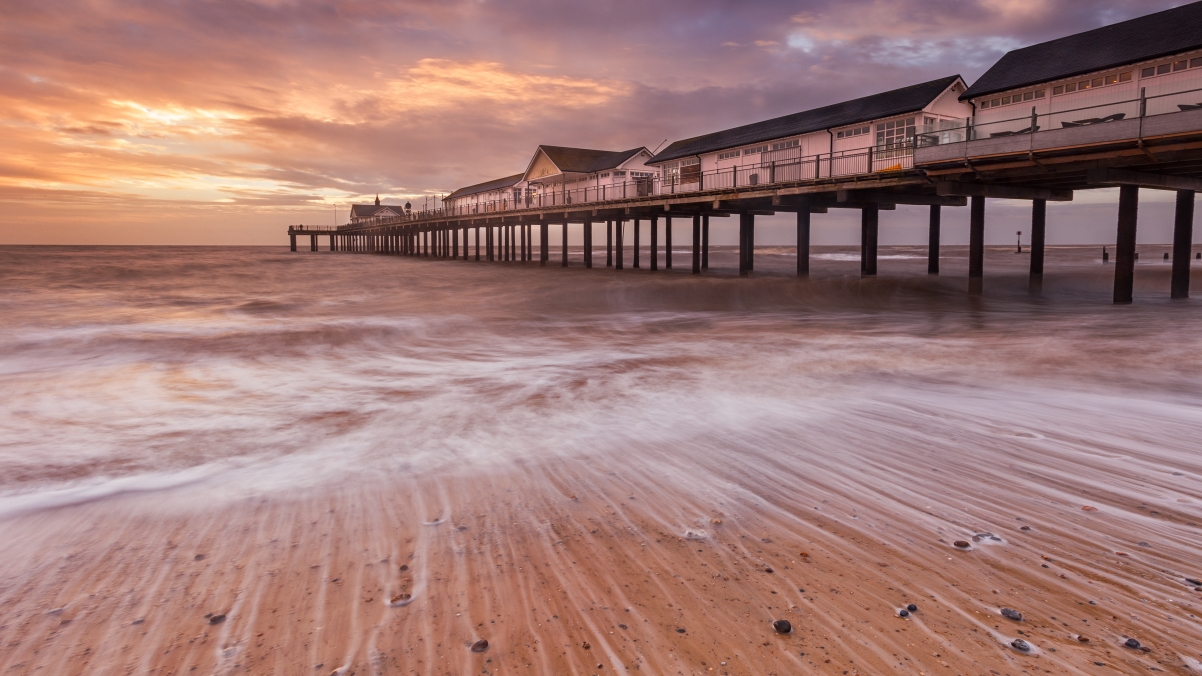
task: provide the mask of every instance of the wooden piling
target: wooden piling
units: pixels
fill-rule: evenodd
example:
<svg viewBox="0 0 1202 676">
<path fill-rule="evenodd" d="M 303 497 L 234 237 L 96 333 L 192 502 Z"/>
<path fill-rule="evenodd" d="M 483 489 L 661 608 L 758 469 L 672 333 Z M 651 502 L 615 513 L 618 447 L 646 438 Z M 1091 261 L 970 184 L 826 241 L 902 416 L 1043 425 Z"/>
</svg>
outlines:
<svg viewBox="0 0 1202 676">
<path fill-rule="evenodd" d="M 672 215 L 665 216 L 665 270 L 672 270 Z"/>
<path fill-rule="evenodd" d="M 701 270 L 701 215 L 698 213 L 694 213 L 692 221 L 692 274 L 700 274 Z"/>
<path fill-rule="evenodd" d="M 297 252 L 296 235 L 291 233 L 289 234 L 290 244 L 290 250 L 293 252 Z"/>
<path fill-rule="evenodd" d="M 940 275 L 939 267 L 941 234 L 941 205 L 931 205 L 929 216 L 928 259 L 928 275 Z"/>
<path fill-rule="evenodd" d="M 862 231 L 861 272 L 862 276 L 871 277 L 877 274 L 877 256 L 879 225 L 879 204 L 866 205 L 862 210 Z"/>
<path fill-rule="evenodd" d="M 624 267 L 624 238 L 623 240 L 624 219 L 619 218 L 614 221 L 615 233 L 615 244 L 616 248 L 615 255 L 615 270 L 622 270 Z"/>
<path fill-rule="evenodd" d="M 1139 188 L 1133 185 L 1124 185 L 1119 188 L 1120 192 L 1115 262 L 1115 275 L 1113 301 L 1116 304 L 1130 304 L 1133 299 L 1133 282 L 1138 214 Z"/>
<path fill-rule="evenodd" d="M 549 255 L 549 248 L 548 225 L 546 221 L 540 221 L 539 225 L 540 237 L 540 266 L 545 267 L 548 261 Z"/>
<path fill-rule="evenodd" d="M 806 208 L 802 208 L 797 212 L 796 219 L 797 274 L 798 277 L 808 277 L 810 264 L 810 244 L 811 212 Z"/>
<path fill-rule="evenodd" d="M 740 212 L 739 217 L 739 276 L 748 276 L 751 271 L 750 260 L 752 257 L 750 253 L 750 248 L 753 240 L 750 232 L 753 226 L 754 215 L 746 212 Z"/>
<path fill-rule="evenodd" d="M 1171 288 L 1171 299 L 1185 299 L 1189 297 L 1190 272 L 1190 257 L 1192 245 L 1195 193 L 1190 190 L 1181 190 L 1177 192 L 1172 259 Z"/>
<path fill-rule="evenodd" d="M 632 259 L 632 268 L 638 269 L 640 266 L 639 256 L 640 242 L 640 219 L 636 217 L 633 221 L 633 236 Z"/>
<path fill-rule="evenodd" d="M 702 270 L 708 269 L 709 257 L 709 215 L 705 213 L 702 217 L 702 238 L 701 261 L 701 266 Z"/>
<path fill-rule="evenodd" d="M 653 215 L 650 219 L 650 246 L 649 265 L 651 271 L 658 271 L 658 216 Z"/>
<path fill-rule="evenodd" d="M 606 267 L 609 268 L 613 266 L 613 220 L 606 220 Z"/>
<path fill-rule="evenodd" d="M 562 224 L 561 235 L 562 244 L 561 249 L 561 267 L 568 267 L 568 223 L 566 218 Z"/>
<path fill-rule="evenodd" d="M 590 269 L 593 267 L 592 240 L 592 220 L 586 219 L 583 225 L 583 252 L 585 268 Z"/>
<path fill-rule="evenodd" d="M 970 207 L 970 234 L 969 257 L 969 295 L 980 295 L 983 291 L 983 268 L 985 213 L 985 196 L 972 196 Z"/>
<path fill-rule="evenodd" d="M 1042 291 L 1046 229 L 1046 200 L 1036 198 L 1032 203 L 1032 223 L 1031 230 L 1029 292 L 1038 293 Z"/>
</svg>

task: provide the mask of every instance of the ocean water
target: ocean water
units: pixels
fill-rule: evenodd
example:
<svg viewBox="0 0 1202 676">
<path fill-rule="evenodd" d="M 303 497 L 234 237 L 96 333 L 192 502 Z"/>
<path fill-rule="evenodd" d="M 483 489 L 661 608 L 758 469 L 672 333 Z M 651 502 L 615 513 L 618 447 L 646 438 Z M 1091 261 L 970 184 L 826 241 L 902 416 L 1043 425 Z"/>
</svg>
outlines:
<svg viewBox="0 0 1202 676">
<path fill-rule="evenodd" d="M 1202 316 L 1196 301 L 1167 301 L 1168 267 L 1149 246 L 1137 274 L 1137 303 L 1124 308 L 1109 304 L 1111 267 L 1100 264 L 1098 248 L 1050 248 L 1043 294 L 1026 292 L 1026 255 L 990 249 L 984 297 L 966 297 L 963 249 L 945 248 L 942 277 L 925 275 L 925 250 L 905 247 L 883 248 L 878 279 L 860 280 L 853 248 L 818 248 L 808 282 L 790 277 L 796 254 L 789 248 L 763 248 L 752 279 L 733 278 L 733 251 L 716 249 L 710 273 L 695 278 L 678 252 L 673 273 L 606 269 L 583 270 L 576 249 L 572 268 L 413 259 L 264 248 L 32 248 L 0 249 L 0 515 L 206 481 L 216 496 L 296 489 L 362 473 L 417 473 L 622 448 L 697 443 L 738 446 L 751 435 L 850 437 L 917 432 L 937 418 L 943 435 L 951 417 L 968 426 L 1096 439 L 1194 464 L 1202 426 Z"/>
</svg>

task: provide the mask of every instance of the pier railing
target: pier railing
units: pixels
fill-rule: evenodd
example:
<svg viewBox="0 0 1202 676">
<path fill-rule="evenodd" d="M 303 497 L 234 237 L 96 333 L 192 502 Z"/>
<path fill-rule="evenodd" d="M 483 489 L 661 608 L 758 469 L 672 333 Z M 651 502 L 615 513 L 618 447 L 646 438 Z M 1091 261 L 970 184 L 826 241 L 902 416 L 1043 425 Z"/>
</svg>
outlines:
<svg viewBox="0 0 1202 676">
<path fill-rule="evenodd" d="M 538 208 L 588 205 L 645 197 L 729 190 L 867 174 L 881 174 L 912 169 L 916 139 L 911 138 L 895 145 L 804 156 L 794 149 L 764 153 L 764 161 L 753 164 L 692 173 L 642 176 L 608 184 L 558 188 L 534 191 L 523 199 L 500 199 L 429 210 L 413 211 L 399 217 L 360 220 L 339 228 L 350 229 L 405 223 L 409 221 L 436 218 L 483 215 Z"/>
</svg>

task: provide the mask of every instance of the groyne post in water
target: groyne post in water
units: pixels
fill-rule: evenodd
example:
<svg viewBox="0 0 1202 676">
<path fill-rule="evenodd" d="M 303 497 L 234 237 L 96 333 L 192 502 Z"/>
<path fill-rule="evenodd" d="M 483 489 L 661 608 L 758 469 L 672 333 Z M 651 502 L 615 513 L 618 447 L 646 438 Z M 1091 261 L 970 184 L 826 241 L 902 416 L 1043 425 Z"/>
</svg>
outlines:
<svg viewBox="0 0 1202 676">
<path fill-rule="evenodd" d="M 1030 250 L 1031 254 L 1029 282 L 1029 292 L 1040 293 L 1042 289 L 1046 227 L 1046 200 L 1036 198 L 1032 203 L 1032 221 Z"/>
<path fill-rule="evenodd" d="M 1176 203 L 1172 260 L 1171 299 L 1185 299 L 1189 297 L 1190 270 L 1190 258 L 1192 241 L 1195 195 L 1194 190 L 1178 190 L 1176 196 Z"/>
<path fill-rule="evenodd" d="M 1138 212 L 1139 187 L 1134 185 L 1122 185 L 1120 189 L 1117 232 L 1113 302 L 1117 304 L 1130 304 L 1133 298 L 1133 282 Z"/>
<path fill-rule="evenodd" d="M 984 244 L 985 208 L 985 197 L 981 195 L 971 196 L 970 209 L 969 278 L 969 295 L 980 295 L 983 291 L 983 266 Z"/>
</svg>

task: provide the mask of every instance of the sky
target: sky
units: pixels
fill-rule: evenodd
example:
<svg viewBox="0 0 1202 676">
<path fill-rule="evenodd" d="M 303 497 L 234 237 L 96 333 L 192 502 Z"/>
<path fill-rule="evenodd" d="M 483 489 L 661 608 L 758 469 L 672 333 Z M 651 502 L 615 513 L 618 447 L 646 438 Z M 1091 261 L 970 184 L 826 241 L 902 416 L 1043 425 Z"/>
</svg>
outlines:
<svg viewBox="0 0 1202 676">
<path fill-rule="evenodd" d="M 664 143 L 958 73 L 971 83 L 1008 50 L 1183 4 L 1182 0 L 724 0 L 596 0 L 592 2 L 476 0 L 324 0 L 0 0 L 0 244 L 283 244 L 286 225 L 344 223 L 351 203 L 424 203 L 459 187 L 521 172 L 539 143 L 616 150 Z M 1049 243 L 1102 243 L 1114 240 L 1114 191 L 1095 191 L 1049 211 Z M 882 243 L 924 243 L 923 210 L 900 208 L 882 216 Z M 1172 196 L 1145 192 L 1140 241 L 1169 241 Z M 1013 242 L 1028 205 L 991 201 L 990 241 Z M 853 214 L 815 217 L 815 244 L 859 242 Z M 965 210 L 947 210 L 945 242 L 967 241 Z M 788 224 L 769 218 L 759 242 L 787 241 Z"/>
</svg>

